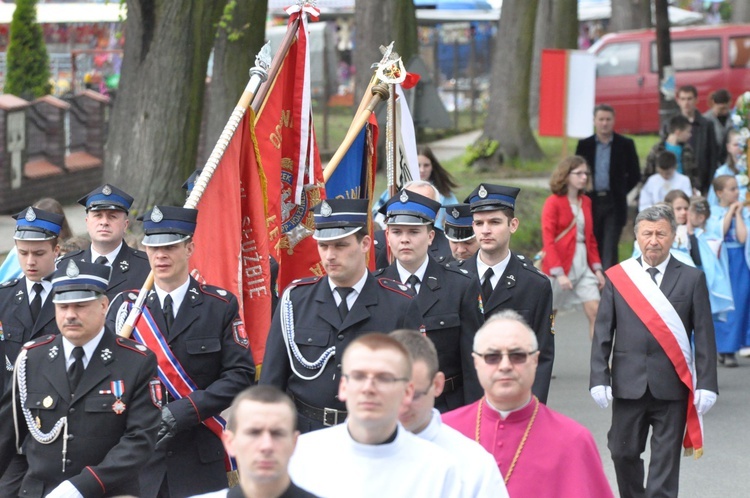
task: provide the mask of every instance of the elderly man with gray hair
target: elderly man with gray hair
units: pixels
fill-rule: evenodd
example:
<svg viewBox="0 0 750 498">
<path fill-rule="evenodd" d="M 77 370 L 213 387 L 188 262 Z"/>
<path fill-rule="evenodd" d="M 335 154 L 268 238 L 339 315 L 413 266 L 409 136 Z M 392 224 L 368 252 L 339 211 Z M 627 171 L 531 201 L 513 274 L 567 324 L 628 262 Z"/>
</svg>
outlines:
<svg viewBox="0 0 750 498">
<path fill-rule="evenodd" d="M 511 497 L 524 496 L 539 498 L 605 498 L 614 496 L 604 473 L 600 456 L 591 433 L 579 423 L 550 409 L 531 393 L 539 359 L 537 336 L 518 313 L 512 310 L 503 310 L 491 316 L 475 335 L 473 347 L 474 366 L 485 395 L 477 402 L 442 415 L 442 422 L 480 444 L 493 455 L 505 481 L 508 493 Z"/>
<path fill-rule="evenodd" d="M 703 452 L 702 416 L 712 407 L 717 397 L 716 347 L 705 275 L 701 271 L 683 264 L 671 257 L 669 252 L 675 236 L 676 224 L 671 207 L 657 204 L 640 212 L 635 221 L 635 236 L 643 256 L 624 261 L 608 270 L 595 325 L 591 356 L 590 391 L 597 404 L 604 409 L 613 400 L 612 425 L 608 435 L 608 444 L 615 467 L 620 495 L 624 498 L 649 496 L 674 497 L 678 495 L 680 450 L 683 445 L 687 454 L 694 453 L 697 459 Z M 644 488 L 644 465 L 641 456 L 645 448 L 651 427 L 651 457 L 647 481 Z"/>
</svg>

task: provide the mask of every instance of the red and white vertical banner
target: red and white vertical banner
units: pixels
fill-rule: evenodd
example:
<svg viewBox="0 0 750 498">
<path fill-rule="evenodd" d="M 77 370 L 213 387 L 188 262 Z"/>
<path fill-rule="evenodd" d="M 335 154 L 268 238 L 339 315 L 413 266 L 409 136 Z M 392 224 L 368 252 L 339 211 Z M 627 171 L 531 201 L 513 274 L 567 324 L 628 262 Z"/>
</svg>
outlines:
<svg viewBox="0 0 750 498">
<path fill-rule="evenodd" d="M 596 62 L 595 56 L 585 51 L 553 49 L 542 50 L 539 113 L 539 136 L 549 136 L 583 138 L 591 135 L 595 94 Z"/>
</svg>

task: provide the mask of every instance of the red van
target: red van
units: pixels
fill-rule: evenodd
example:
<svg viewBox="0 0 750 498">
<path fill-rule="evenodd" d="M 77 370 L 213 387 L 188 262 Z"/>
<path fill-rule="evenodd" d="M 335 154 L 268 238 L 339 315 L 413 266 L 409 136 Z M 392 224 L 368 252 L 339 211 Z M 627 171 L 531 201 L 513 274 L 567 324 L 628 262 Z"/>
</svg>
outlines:
<svg viewBox="0 0 750 498">
<path fill-rule="evenodd" d="M 654 29 L 607 34 L 588 50 L 597 57 L 596 103 L 607 103 L 613 106 L 616 112 L 616 130 L 625 133 L 653 133 L 659 131 L 659 119 L 658 70 Z M 675 69 L 676 88 L 689 84 L 698 89 L 698 110 L 705 111 L 708 107 L 708 95 L 718 88 L 726 88 L 734 99 L 742 93 L 750 89 L 750 24 L 671 28 L 672 62 Z"/>
</svg>

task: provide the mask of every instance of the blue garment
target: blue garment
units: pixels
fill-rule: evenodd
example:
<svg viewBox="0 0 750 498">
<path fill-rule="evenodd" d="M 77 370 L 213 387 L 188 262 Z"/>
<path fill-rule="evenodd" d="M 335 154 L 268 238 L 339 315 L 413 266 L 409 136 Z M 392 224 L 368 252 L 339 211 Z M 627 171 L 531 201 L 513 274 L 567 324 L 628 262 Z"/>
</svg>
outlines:
<svg viewBox="0 0 750 498">
<path fill-rule="evenodd" d="M 712 313 L 715 321 L 727 321 L 727 312 L 735 310 L 729 272 L 728 256 L 725 245 L 721 246 L 718 258 L 708 243 L 706 231 L 697 227 L 694 232 L 698 245 L 701 262 L 700 268 L 706 276 Z"/>
<path fill-rule="evenodd" d="M 723 235 L 723 220 L 728 208 L 717 206 L 712 208 L 712 213 L 706 225 L 706 231 L 709 237 L 716 238 L 724 241 L 722 245 L 726 250 L 732 294 L 736 310 L 726 313 L 726 321 L 714 320 L 718 353 L 735 353 L 743 344 L 747 344 L 750 337 L 750 308 L 748 301 L 750 297 L 750 266 L 748 266 L 748 252 L 750 236 L 743 246 L 736 238 L 735 220 L 733 220 L 727 232 Z M 750 214 L 747 209 L 743 207 L 743 218 L 746 225 L 750 222 Z"/>
<path fill-rule="evenodd" d="M 722 175 L 731 175 L 737 178 L 739 189 L 739 197 L 740 201 L 746 199 L 747 191 L 747 185 L 741 185 L 740 176 L 746 174 L 741 172 L 740 174 L 735 175 L 726 163 L 716 170 L 714 177 L 715 178 Z M 719 200 L 714 190 L 713 185 L 711 185 L 708 192 L 707 201 L 712 208 L 719 205 Z"/>
<path fill-rule="evenodd" d="M 16 247 L 13 247 L 7 255 L 5 260 L 0 267 L 0 283 L 8 281 L 22 276 L 22 270 L 19 261 Z"/>
<path fill-rule="evenodd" d="M 595 136 L 596 147 L 595 160 L 594 191 L 610 191 L 610 168 L 612 145 L 612 139 L 605 143 L 599 141 L 599 138 Z"/>
<path fill-rule="evenodd" d="M 673 145 L 665 141 L 664 144 L 666 151 L 670 151 L 676 156 L 677 160 L 677 171 L 682 174 L 684 174 L 683 167 L 682 158 L 683 146 L 679 144 Z"/>
</svg>

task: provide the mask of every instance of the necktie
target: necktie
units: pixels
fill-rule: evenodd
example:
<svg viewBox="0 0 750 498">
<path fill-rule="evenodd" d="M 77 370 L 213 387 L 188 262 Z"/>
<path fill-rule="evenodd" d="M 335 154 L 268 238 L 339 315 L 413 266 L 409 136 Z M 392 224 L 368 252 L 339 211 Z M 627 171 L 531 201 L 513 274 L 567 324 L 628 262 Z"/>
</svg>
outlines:
<svg viewBox="0 0 750 498">
<path fill-rule="evenodd" d="M 95 264 L 108 265 L 108 259 L 104 256 L 98 256 L 94 262 Z"/>
<path fill-rule="evenodd" d="M 171 295 L 167 294 L 164 300 L 163 309 L 164 316 L 167 327 L 167 333 L 171 328 L 174 321 L 173 305 L 173 301 Z"/>
<path fill-rule="evenodd" d="M 33 322 L 36 322 L 41 311 L 42 303 L 42 298 L 41 294 L 43 290 L 43 285 L 40 283 L 35 283 L 32 287 L 33 291 L 35 292 L 35 296 L 30 303 L 30 309 L 32 317 Z"/>
<path fill-rule="evenodd" d="M 417 286 L 420 282 L 420 278 L 413 274 L 407 278 L 406 283 L 409 288 L 412 289 L 415 295 L 418 293 Z"/>
<path fill-rule="evenodd" d="M 655 267 L 651 267 L 646 270 L 646 271 L 650 274 L 652 281 L 658 285 L 658 283 L 655 276 L 661 272 Z"/>
<path fill-rule="evenodd" d="M 487 303 L 491 295 L 493 290 L 491 282 L 491 278 L 494 274 L 493 268 L 488 268 L 485 273 L 483 278 L 483 282 L 481 288 L 482 298 L 484 303 Z"/>
<path fill-rule="evenodd" d="M 71 393 L 74 393 L 81 379 L 85 368 L 83 363 L 84 351 L 82 347 L 78 346 L 73 348 L 72 355 L 74 362 L 68 370 L 69 382 Z"/>
<path fill-rule="evenodd" d="M 347 302 L 347 297 L 354 289 L 350 287 L 336 287 L 335 289 L 338 293 L 341 298 L 341 301 L 338 306 L 339 313 L 342 321 L 346 318 L 349 310 Z"/>
</svg>

